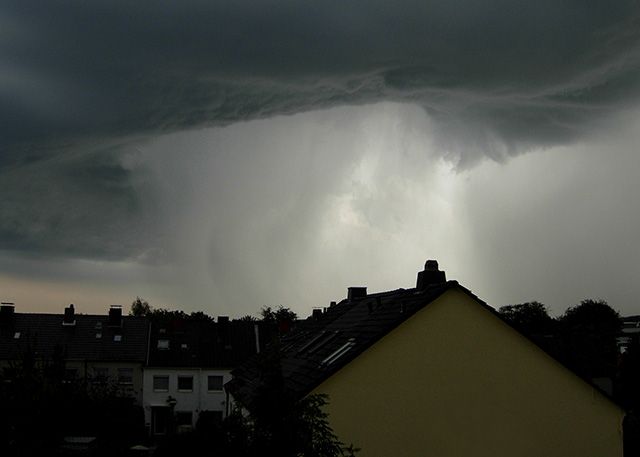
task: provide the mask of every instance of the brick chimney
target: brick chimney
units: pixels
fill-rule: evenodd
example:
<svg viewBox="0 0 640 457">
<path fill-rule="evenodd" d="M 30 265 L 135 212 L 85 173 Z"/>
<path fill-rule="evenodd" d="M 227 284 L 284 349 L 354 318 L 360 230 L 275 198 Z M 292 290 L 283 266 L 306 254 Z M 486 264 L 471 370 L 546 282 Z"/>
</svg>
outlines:
<svg viewBox="0 0 640 457">
<path fill-rule="evenodd" d="M 435 260 L 427 260 L 424 270 L 418 273 L 417 280 L 416 289 L 423 290 L 427 288 L 428 286 L 436 284 L 441 284 L 446 282 L 446 276 L 444 271 L 440 271 L 438 267 L 438 262 Z"/>
<path fill-rule="evenodd" d="M 0 305 L 0 323 L 5 324 L 11 324 L 13 321 L 14 311 L 15 307 L 14 303 L 10 302 L 2 302 Z"/>
<path fill-rule="evenodd" d="M 70 303 L 69 307 L 66 307 L 64 311 L 64 316 L 62 325 L 65 326 L 74 326 L 76 323 L 75 316 L 75 312 L 74 305 Z"/>
<path fill-rule="evenodd" d="M 108 327 L 122 327 L 122 305 L 111 305 L 108 316 Z"/>
<path fill-rule="evenodd" d="M 367 296 L 367 287 L 348 287 L 347 299 L 351 301 L 352 300 L 364 298 Z"/>
</svg>

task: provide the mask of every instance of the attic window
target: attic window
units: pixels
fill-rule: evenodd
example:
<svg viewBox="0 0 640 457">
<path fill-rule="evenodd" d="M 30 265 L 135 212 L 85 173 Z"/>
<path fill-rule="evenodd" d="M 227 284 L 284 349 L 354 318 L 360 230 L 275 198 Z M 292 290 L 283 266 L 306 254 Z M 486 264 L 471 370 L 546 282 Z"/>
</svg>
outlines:
<svg viewBox="0 0 640 457">
<path fill-rule="evenodd" d="M 102 322 L 97 322 L 95 325 L 95 329 L 102 329 Z"/>
<path fill-rule="evenodd" d="M 103 333 L 99 332 L 95 334 L 96 339 L 100 339 L 102 338 L 102 334 Z"/>
<path fill-rule="evenodd" d="M 185 350 L 188 349 L 188 344 L 186 343 L 182 343 L 181 345 L 181 349 Z"/>
<path fill-rule="evenodd" d="M 166 333 L 166 329 L 164 328 L 160 328 L 159 331 L 160 334 L 164 334 Z"/>
<path fill-rule="evenodd" d="M 161 350 L 168 350 L 169 348 L 169 340 L 167 339 L 158 339 L 157 344 L 157 348 Z"/>
<path fill-rule="evenodd" d="M 122 340 L 122 335 L 118 334 L 114 335 L 114 339 L 113 337 L 114 342 L 121 342 Z"/>
<path fill-rule="evenodd" d="M 19 339 L 21 335 L 21 332 L 15 332 L 14 335 L 14 339 Z"/>
<path fill-rule="evenodd" d="M 321 362 L 321 365 L 329 365 L 336 361 L 350 350 L 355 344 L 355 338 L 350 338 L 347 343 L 346 343 L 327 357 Z"/>
</svg>

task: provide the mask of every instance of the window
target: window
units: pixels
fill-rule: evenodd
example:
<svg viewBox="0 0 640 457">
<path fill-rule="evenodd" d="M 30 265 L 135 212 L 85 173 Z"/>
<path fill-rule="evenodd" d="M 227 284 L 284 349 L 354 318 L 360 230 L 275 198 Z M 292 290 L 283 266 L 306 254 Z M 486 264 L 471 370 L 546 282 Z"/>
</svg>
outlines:
<svg viewBox="0 0 640 457">
<path fill-rule="evenodd" d="M 19 339 L 21 335 L 21 332 L 15 332 L 14 335 L 14 339 Z"/>
<path fill-rule="evenodd" d="M 176 425 L 179 426 L 191 426 L 192 424 L 192 412 L 190 411 L 178 411 L 175 413 L 175 417 Z"/>
<path fill-rule="evenodd" d="M 96 333 L 95 337 L 97 338 L 95 339 L 101 339 L 102 337 L 102 333 Z"/>
<path fill-rule="evenodd" d="M 95 367 L 93 368 L 93 372 L 92 381 L 95 383 L 103 383 L 107 381 L 108 377 L 108 368 L 106 367 Z"/>
<path fill-rule="evenodd" d="M 193 389 L 193 376 L 178 376 L 178 390 L 181 391 L 192 391 Z"/>
<path fill-rule="evenodd" d="M 208 391 L 222 391 L 223 389 L 223 376 L 219 375 L 211 375 L 209 376 L 208 377 Z"/>
<path fill-rule="evenodd" d="M 158 339 L 157 344 L 157 348 L 161 350 L 168 350 L 169 348 L 169 340 L 167 339 Z"/>
<path fill-rule="evenodd" d="M 200 412 L 198 416 L 198 426 L 202 426 L 203 430 L 205 429 L 209 429 L 218 425 L 222 422 L 223 416 L 223 412 L 218 410 L 205 410 Z"/>
<path fill-rule="evenodd" d="M 154 376 L 153 379 L 153 390 L 156 391 L 160 391 L 165 392 L 169 390 L 169 376 L 167 375 L 164 375 L 160 376 Z"/>
<path fill-rule="evenodd" d="M 118 384 L 125 385 L 129 385 L 133 384 L 133 368 L 118 368 Z"/>
<path fill-rule="evenodd" d="M 118 334 L 114 335 L 114 339 L 113 337 L 114 342 L 121 342 L 122 340 L 122 335 Z"/>
<path fill-rule="evenodd" d="M 70 383 L 74 381 L 77 378 L 78 374 L 78 369 L 74 368 L 66 368 L 65 371 L 63 383 Z"/>
<path fill-rule="evenodd" d="M 188 349 L 188 344 L 186 343 L 182 343 L 181 345 L 181 349 L 186 350 Z"/>
</svg>

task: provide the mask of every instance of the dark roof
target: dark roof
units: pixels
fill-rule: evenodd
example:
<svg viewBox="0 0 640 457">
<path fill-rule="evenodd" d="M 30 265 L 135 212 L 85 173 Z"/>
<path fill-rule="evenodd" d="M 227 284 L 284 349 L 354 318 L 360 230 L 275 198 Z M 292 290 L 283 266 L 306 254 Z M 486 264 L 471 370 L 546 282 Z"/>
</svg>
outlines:
<svg viewBox="0 0 640 457">
<path fill-rule="evenodd" d="M 75 315 L 75 325 L 63 325 L 63 314 L 14 313 L 0 323 L 0 360 L 18 360 L 29 350 L 39 358 L 50 359 L 59 349 L 67 360 L 116 361 L 145 362 L 146 350 L 148 342 L 148 322 L 144 317 L 122 316 L 122 326 L 110 327 L 108 315 Z"/>
<path fill-rule="evenodd" d="M 273 337 L 276 330 L 275 326 L 263 322 L 243 321 L 211 322 L 190 320 L 188 317 L 184 319 L 172 319 L 168 322 L 153 322 L 151 328 L 149 366 L 162 367 L 181 367 L 234 368 L 257 352 L 256 341 L 256 325 L 258 328 L 259 347 L 264 349 Z M 163 344 L 159 344 L 159 340 L 164 340 Z"/>
<path fill-rule="evenodd" d="M 344 300 L 330 307 L 321 315 L 315 318 L 311 317 L 298 325 L 296 331 L 281 339 L 280 346 L 282 370 L 286 390 L 296 398 L 302 397 L 385 335 L 447 290 L 457 287 L 471 293 L 457 284 L 455 280 L 436 285 L 429 286 L 425 290 L 411 289 L 402 289 L 386 292 L 366 295 L 360 298 Z M 253 358 L 232 372 L 234 378 L 225 386 L 237 399 L 250 409 L 256 392 L 260 386 L 260 375 L 258 358 Z"/>
<path fill-rule="evenodd" d="M 427 286 L 424 290 L 413 288 L 366 295 L 360 298 L 344 300 L 332 306 L 316 319 L 311 317 L 299 325 L 296 330 L 281 340 L 280 349 L 282 374 L 285 390 L 295 398 L 302 398 L 320 384 L 400 324 L 448 290 L 456 289 L 471 297 L 480 305 L 513 328 L 498 312 L 455 280 Z M 260 360 L 254 357 L 231 372 L 234 378 L 224 386 L 237 400 L 250 410 L 261 385 Z M 620 407 L 618 402 L 598 386 L 569 367 L 545 346 L 514 328 L 519 333 Z"/>
</svg>

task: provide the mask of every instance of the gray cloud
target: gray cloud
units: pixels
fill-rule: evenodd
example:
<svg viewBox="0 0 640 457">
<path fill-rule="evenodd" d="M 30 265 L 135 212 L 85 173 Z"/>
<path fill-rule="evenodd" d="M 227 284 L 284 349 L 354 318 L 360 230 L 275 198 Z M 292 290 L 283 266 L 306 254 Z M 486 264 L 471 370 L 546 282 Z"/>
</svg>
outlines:
<svg viewBox="0 0 640 457">
<path fill-rule="evenodd" d="M 0 109 L 4 127 L 2 137 L 6 150 L 35 140 L 64 141 L 84 135 L 108 136 L 147 132 L 162 132 L 205 125 L 216 125 L 349 103 L 370 103 L 386 99 L 419 103 L 451 133 L 464 134 L 464 145 L 478 143 L 477 152 L 485 148 L 489 135 L 513 154 L 533 144 L 567 141 L 579 136 L 585 124 L 625 105 L 638 94 L 638 5 L 636 1 L 604 2 L 537 2 L 493 0 L 489 2 L 324 2 L 317 4 L 290 1 L 246 2 L 181 2 L 177 4 L 150 2 L 58 2 L 54 5 L 21 1 L 3 6 L 5 23 L 11 26 L 0 40 L 4 79 Z"/>
<path fill-rule="evenodd" d="M 98 1 L 89 3 L 69 0 L 55 3 L 25 1 L 4 2 L 0 10 L 0 206 L 0 250 L 75 257 L 158 259 L 164 254 L 156 249 L 167 234 L 159 228 L 156 193 L 134 148 L 145 140 L 165 133 L 345 105 L 363 105 L 385 100 L 414 103 L 425 109 L 434 125 L 432 132 L 439 151 L 461 168 L 472 166 L 485 156 L 499 161 L 532 148 L 567 143 L 583 137 L 613 114 L 636 105 L 640 93 L 639 2 L 492 0 L 488 2 L 384 1 L 321 2 L 275 1 L 156 2 Z"/>
</svg>

